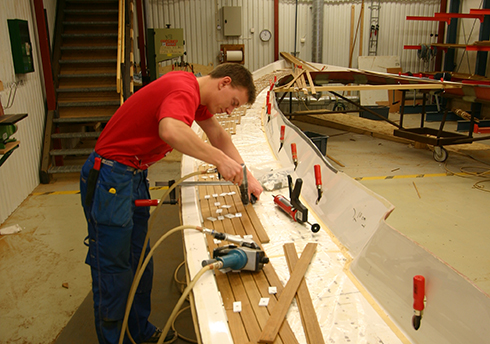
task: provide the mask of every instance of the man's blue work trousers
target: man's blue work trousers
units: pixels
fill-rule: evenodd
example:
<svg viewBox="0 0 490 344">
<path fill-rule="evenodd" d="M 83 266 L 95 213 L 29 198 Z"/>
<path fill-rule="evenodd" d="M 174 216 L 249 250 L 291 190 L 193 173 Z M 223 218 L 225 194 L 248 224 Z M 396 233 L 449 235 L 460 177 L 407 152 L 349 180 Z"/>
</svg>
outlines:
<svg viewBox="0 0 490 344">
<path fill-rule="evenodd" d="M 134 202 L 138 199 L 150 199 L 147 178 L 147 171 L 136 170 L 112 160 L 102 160 L 93 198 L 90 204 L 86 204 L 87 184 L 89 172 L 93 167 L 95 157 L 100 157 L 94 152 L 90 156 L 82 168 L 80 181 L 81 199 L 88 225 L 88 252 L 86 262 L 91 267 L 96 331 L 100 344 L 118 343 L 126 306 L 127 299 L 148 229 L 149 207 L 135 207 Z M 153 261 L 147 266 L 136 293 L 130 314 L 128 326 L 133 339 L 138 343 L 148 339 L 155 331 L 155 326 L 148 322 L 151 309 L 151 291 L 153 275 Z M 147 255 L 150 249 L 148 243 L 145 251 Z M 124 343 L 130 342 L 126 336 Z"/>
</svg>

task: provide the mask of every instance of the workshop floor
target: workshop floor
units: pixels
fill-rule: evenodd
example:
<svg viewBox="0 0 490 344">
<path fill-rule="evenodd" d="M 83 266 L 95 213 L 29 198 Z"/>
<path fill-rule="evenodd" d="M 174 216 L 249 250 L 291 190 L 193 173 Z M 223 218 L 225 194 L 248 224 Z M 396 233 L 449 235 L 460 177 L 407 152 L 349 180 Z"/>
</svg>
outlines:
<svg viewBox="0 0 490 344">
<path fill-rule="evenodd" d="M 343 165 L 332 164 L 352 177 L 361 178 L 360 182 L 395 205 L 395 209 L 386 222 L 424 247 L 465 275 L 486 293 L 490 294 L 490 256 L 487 206 L 490 194 L 474 187 L 481 178 L 473 176 L 442 176 L 447 171 L 488 171 L 490 162 L 490 150 L 477 150 L 460 153 L 449 152 L 447 164 L 435 162 L 431 151 L 374 137 L 300 123 L 295 123 L 303 129 L 328 135 L 327 154 Z M 0 343 L 15 343 L 96 343 L 91 298 L 89 269 L 83 262 L 87 251 L 82 241 L 86 235 L 86 227 L 79 198 L 77 176 L 56 176 L 57 180 L 49 185 L 39 185 L 0 228 L 18 225 L 23 229 L 20 233 L 0 237 Z M 152 321 L 162 328 L 179 294 L 179 287 L 173 280 L 173 271 L 183 259 L 180 237 L 176 235 L 155 259 L 155 276 Z M 149 177 L 152 182 L 179 178 L 180 170 L 179 158 L 170 158 L 152 166 Z M 179 224 L 179 212 L 177 206 L 164 206 L 158 215 L 165 227 L 153 234 L 153 243 L 163 231 Z M 177 324 L 185 336 L 194 337 L 190 315 L 187 311 Z M 152 198 L 159 198 L 164 191 L 152 191 Z M 486 191 L 490 190 L 490 183 L 485 183 Z"/>
</svg>

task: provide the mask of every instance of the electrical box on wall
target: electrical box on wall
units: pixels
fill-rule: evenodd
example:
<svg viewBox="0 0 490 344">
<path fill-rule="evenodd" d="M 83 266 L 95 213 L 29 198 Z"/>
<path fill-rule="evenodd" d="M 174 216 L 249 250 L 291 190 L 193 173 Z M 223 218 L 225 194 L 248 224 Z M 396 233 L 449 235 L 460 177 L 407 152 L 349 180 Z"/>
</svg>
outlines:
<svg viewBox="0 0 490 344">
<path fill-rule="evenodd" d="M 223 12 L 223 20 L 224 36 L 242 36 L 241 27 L 241 6 L 223 6 L 222 10 Z"/>
<path fill-rule="evenodd" d="M 11 48 L 14 65 L 15 74 L 22 74 L 29 73 L 34 71 L 34 67 L 31 42 L 29 33 L 28 22 L 24 20 L 14 19 L 8 19 L 8 25 L 11 44 Z"/>
</svg>

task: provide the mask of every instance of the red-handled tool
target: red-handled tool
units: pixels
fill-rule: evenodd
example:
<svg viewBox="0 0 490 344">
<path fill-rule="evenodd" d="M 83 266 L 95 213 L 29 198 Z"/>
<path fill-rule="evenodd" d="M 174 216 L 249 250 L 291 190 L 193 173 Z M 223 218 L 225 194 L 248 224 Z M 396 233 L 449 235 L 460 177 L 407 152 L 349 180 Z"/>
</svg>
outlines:
<svg viewBox="0 0 490 344">
<path fill-rule="evenodd" d="M 280 135 L 280 146 L 278 151 L 280 151 L 282 148 L 284 144 L 285 134 L 285 125 L 283 125 L 281 126 Z"/>
<path fill-rule="evenodd" d="M 158 199 L 141 199 L 139 200 L 135 200 L 135 205 L 136 207 L 140 207 L 157 206 L 160 202 L 160 200 Z"/>
<path fill-rule="evenodd" d="M 316 201 L 316 204 L 318 204 L 321 198 L 323 193 L 322 184 L 321 173 L 321 169 L 320 165 L 314 165 L 315 180 L 318 193 L 318 197 Z"/>
<path fill-rule="evenodd" d="M 311 231 L 315 233 L 320 230 L 320 224 L 312 224 L 308 222 L 308 209 L 303 205 L 299 199 L 303 181 L 299 178 L 297 179 L 293 190 L 292 187 L 292 178 L 288 174 L 289 189 L 290 197 L 291 201 L 281 195 L 273 195 L 274 199 L 274 203 L 279 206 L 279 208 L 291 217 L 294 221 L 302 224 L 307 222 L 311 227 Z"/>
<path fill-rule="evenodd" d="M 412 319 L 412 323 L 415 330 L 418 330 L 420 326 L 423 312 L 425 305 L 425 280 L 424 276 L 420 275 L 413 276 L 413 295 L 414 301 L 413 305 L 414 311 L 414 315 Z"/>
<path fill-rule="evenodd" d="M 296 169 L 298 165 L 297 148 L 296 144 L 294 143 L 292 143 L 291 146 L 292 159 L 296 170 Z"/>
</svg>

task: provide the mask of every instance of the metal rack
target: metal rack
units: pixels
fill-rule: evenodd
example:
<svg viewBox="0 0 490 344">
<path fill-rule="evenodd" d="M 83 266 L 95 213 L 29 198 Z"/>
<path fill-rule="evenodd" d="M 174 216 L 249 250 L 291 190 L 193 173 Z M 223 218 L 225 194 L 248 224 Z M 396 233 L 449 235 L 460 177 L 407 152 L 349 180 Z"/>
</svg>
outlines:
<svg viewBox="0 0 490 344">
<path fill-rule="evenodd" d="M 379 19 L 380 1 L 376 1 L 372 0 L 370 8 L 370 34 L 369 43 L 368 56 L 376 56 L 377 54 L 378 41 L 379 31 Z"/>
<path fill-rule="evenodd" d="M 468 135 L 459 134 L 454 132 L 444 131 L 444 128 L 448 113 L 451 106 L 451 98 L 446 98 L 447 102 L 443 117 L 440 123 L 439 129 L 428 128 L 424 126 L 424 120 L 426 113 L 427 92 L 422 92 L 423 96 L 420 127 L 416 128 L 403 128 L 405 97 L 405 91 L 403 91 L 400 109 L 400 119 L 399 128 L 394 130 L 393 136 L 400 137 L 435 146 L 433 156 L 435 161 L 444 162 L 448 156 L 448 151 L 442 146 L 471 143 L 475 141 L 488 140 L 490 136 L 483 136 L 477 138 L 473 137 L 473 131 L 475 120 L 473 114 L 471 114 L 470 125 Z"/>
</svg>

